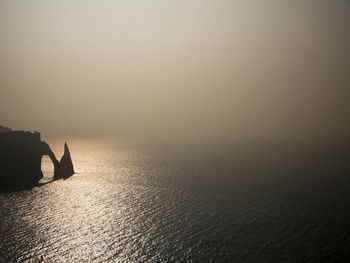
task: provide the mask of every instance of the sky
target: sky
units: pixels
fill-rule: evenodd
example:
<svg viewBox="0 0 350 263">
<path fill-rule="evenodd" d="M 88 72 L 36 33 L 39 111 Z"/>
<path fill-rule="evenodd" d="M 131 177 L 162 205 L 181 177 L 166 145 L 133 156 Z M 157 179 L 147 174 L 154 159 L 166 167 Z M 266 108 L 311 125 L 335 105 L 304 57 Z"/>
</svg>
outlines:
<svg viewBox="0 0 350 263">
<path fill-rule="evenodd" d="M 161 141 L 230 141 L 246 139 L 257 139 L 348 140 L 350 131 L 350 1 L 346 0 L 156 0 L 99 0 L 51 0 L 0 0 L 0 124 L 16 129 L 37 130 L 48 136 L 114 136 L 130 140 Z"/>
</svg>

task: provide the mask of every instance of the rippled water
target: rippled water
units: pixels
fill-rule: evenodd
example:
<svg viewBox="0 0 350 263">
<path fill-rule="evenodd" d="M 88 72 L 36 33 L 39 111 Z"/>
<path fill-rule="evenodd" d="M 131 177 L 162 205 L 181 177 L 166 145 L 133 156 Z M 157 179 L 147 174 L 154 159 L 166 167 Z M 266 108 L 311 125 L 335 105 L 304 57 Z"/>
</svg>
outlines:
<svg viewBox="0 0 350 263">
<path fill-rule="evenodd" d="M 71 140 L 69 144 L 77 174 L 66 180 L 55 181 L 25 191 L 0 193 L 0 262 L 338 262 L 342 262 L 350 249 L 350 176 L 349 153 L 345 151 L 335 152 L 321 151 L 317 153 L 292 151 L 241 151 L 237 149 L 222 151 L 201 151 L 197 153 L 189 148 L 180 150 L 141 149 L 121 147 L 111 141 L 87 140 Z M 61 157 L 63 149 L 63 141 L 48 141 L 56 154 Z M 42 167 L 46 177 L 42 182 L 48 182 L 52 166 L 45 158 Z"/>
</svg>

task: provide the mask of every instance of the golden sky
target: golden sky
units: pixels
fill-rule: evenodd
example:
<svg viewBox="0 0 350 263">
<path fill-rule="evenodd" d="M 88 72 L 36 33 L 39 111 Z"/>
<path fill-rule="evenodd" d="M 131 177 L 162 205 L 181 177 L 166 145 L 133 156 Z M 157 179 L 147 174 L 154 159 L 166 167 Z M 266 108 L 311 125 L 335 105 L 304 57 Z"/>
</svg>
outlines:
<svg viewBox="0 0 350 263">
<path fill-rule="evenodd" d="M 47 135 L 113 135 L 122 137 L 152 140 L 237 140 L 245 138 L 348 138 L 350 130 L 350 2 L 345 0 L 175 0 L 130 0 L 120 1 L 64 0 L 50 1 L 0 0 L 0 124 L 17 129 L 38 130 Z"/>
</svg>

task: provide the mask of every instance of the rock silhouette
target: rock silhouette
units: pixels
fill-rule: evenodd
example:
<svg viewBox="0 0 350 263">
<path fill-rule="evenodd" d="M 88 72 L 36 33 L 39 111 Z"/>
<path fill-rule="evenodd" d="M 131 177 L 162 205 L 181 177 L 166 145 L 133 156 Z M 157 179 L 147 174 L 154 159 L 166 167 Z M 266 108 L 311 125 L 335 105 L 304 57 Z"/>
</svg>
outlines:
<svg viewBox="0 0 350 263">
<path fill-rule="evenodd" d="M 3 133 L 11 131 L 11 129 L 7 127 L 0 125 L 0 134 Z"/>
<path fill-rule="evenodd" d="M 41 169 L 41 164 L 42 156 L 45 155 L 49 156 L 54 166 L 54 179 L 66 178 L 74 174 L 73 164 L 67 144 L 65 142 L 65 150 L 64 154 L 59 162 L 48 144 L 40 139 L 40 133 L 36 132 L 32 133 L 27 131 L 8 131 L 6 132 L 0 133 L 0 188 L 21 187 L 26 187 L 38 185 L 39 181 L 43 176 Z"/>
<path fill-rule="evenodd" d="M 59 163 L 59 169 L 60 169 L 59 173 L 55 173 L 55 177 L 56 179 L 63 178 L 67 178 L 71 176 L 75 173 L 74 171 L 73 164 L 71 159 L 70 152 L 68 148 L 67 144 L 65 141 L 64 150 L 64 154 L 61 159 Z"/>
</svg>

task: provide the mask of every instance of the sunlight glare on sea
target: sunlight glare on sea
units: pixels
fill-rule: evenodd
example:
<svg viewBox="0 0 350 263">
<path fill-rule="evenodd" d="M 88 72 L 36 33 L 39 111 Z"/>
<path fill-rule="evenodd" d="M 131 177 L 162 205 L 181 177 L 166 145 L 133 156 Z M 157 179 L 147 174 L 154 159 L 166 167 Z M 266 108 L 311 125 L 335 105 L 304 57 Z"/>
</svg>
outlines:
<svg viewBox="0 0 350 263">
<path fill-rule="evenodd" d="M 65 180 L 52 181 L 53 167 L 48 158 L 43 158 L 42 168 L 45 177 L 41 186 L 17 192 L 0 192 L 0 262 L 221 262 L 331 262 L 343 259 L 349 251 L 350 198 L 348 188 L 350 184 L 349 173 L 349 151 L 313 153 L 278 150 L 262 151 L 250 149 L 245 151 L 234 148 L 223 151 L 198 152 L 191 150 L 125 147 L 114 140 L 71 139 L 67 141 L 71 154 L 76 174 Z M 64 140 L 47 140 L 58 159 L 62 156 Z"/>
</svg>

